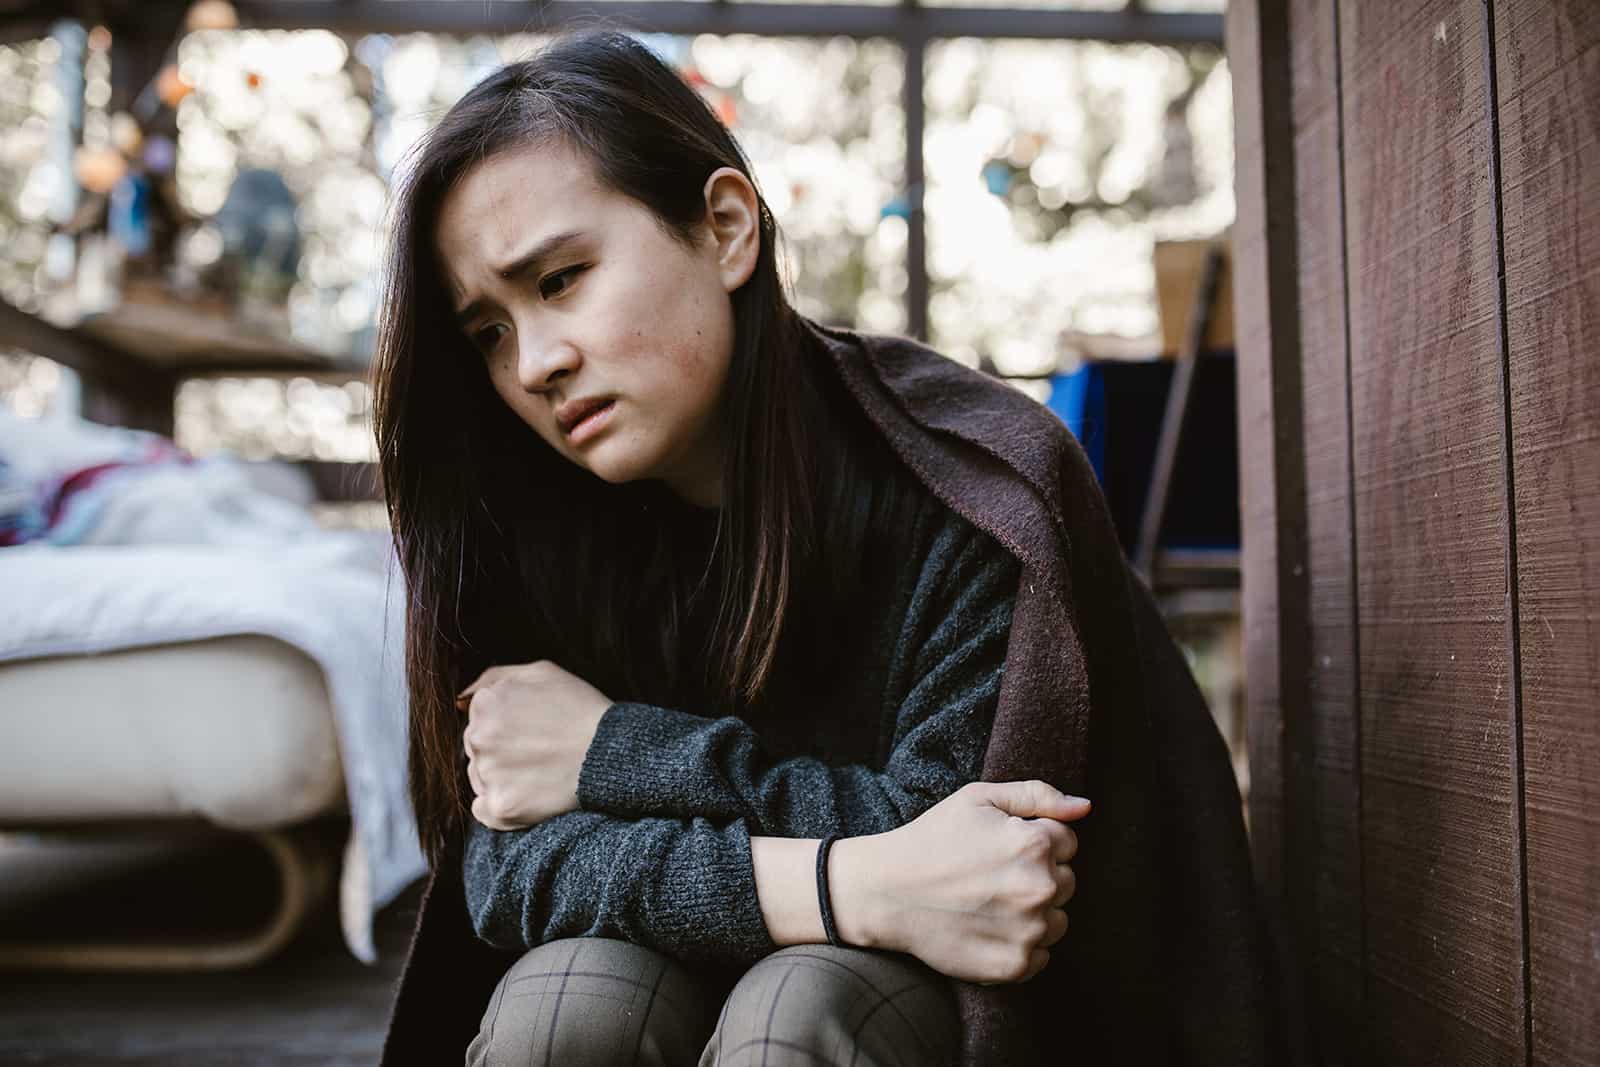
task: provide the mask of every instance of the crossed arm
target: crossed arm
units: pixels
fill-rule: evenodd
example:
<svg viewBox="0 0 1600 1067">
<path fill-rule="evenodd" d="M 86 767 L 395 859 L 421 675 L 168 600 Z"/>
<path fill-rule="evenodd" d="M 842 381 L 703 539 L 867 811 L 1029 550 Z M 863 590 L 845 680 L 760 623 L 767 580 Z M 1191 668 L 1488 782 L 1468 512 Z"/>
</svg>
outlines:
<svg viewBox="0 0 1600 1067">
<path fill-rule="evenodd" d="M 861 765 L 831 766 L 809 757 L 773 760 L 752 728 L 735 717 L 714 720 L 641 704 L 611 704 L 602 714 L 578 768 L 569 809 L 525 826 L 512 802 L 496 808 L 483 800 L 493 789 L 486 783 L 474 812 L 512 828 L 473 825 L 467 845 L 465 879 L 475 927 L 481 936 L 505 947 L 532 946 L 558 937 L 606 935 L 653 947 L 679 958 L 750 962 L 786 943 L 821 941 L 813 863 L 816 839 L 833 832 L 854 840 L 894 830 L 976 777 L 998 697 L 1005 628 L 999 617 L 983 642 L 1002 644 L 988 652 L 965 645 L 937 658 L 902 705 L 897 742 L 883 771 Z M 859 911 L 837 908 L 842 935 L 856 944 L 872 940 Z M 847 840 L 834 849 L 835 896 L 847 896 L 852 846 Z M 552 664 L 530 669 L 556 686 L 563 684 Z M 523 704 L 538 705 L 532 684 L 524 683 Z M 530 777 L 554 782 L 563 776 L 549 773 Z"/>
<path fill-rule="evenodd" d="M 881 771 L 861 764 L 833 766 L 812 758 L 773 759 L 751 726 L 736 718 L 711 719 L 645 704 L 615 704 L 551 663 L 494 669 L 469 690 L 471 718 L 466 737 L 478 802 L 465 853 L 465 883 L 474 926 L 485 940 L 513 949 L 565 936 L 604 936 L 629 940 L 686 960 L 746 965 L 784 944 L 823 941 L 814 878 L 816 838 L 833 832 L 844 836 L 829 858 L 836 918 L 847 943 L 899 947 L 881 876 L 921 857 L 888 858 L 883 835 L 911 821 L 977 777 L 995 711 L 1017 577 L 1015 564 L 972 532 L 965 538 L 942 537 L 933 547 L 947 556 L 936 581 L 922 583 L 912 594 L 912 608 L 938 620 L 929 633 L 901 643 L 893 744 Z M 1059 878 L 1045 896 L 1059 896 Z"/>
</svg>

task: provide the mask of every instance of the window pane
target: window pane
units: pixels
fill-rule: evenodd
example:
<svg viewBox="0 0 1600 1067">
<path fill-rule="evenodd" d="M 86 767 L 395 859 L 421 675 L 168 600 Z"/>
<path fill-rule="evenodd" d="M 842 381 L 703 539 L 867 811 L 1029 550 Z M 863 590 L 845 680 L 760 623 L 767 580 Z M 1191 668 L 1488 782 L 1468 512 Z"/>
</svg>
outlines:
<svg viewBox="0 0 1600 1067">
<path fill-rule="evenodd" d="M 64 58 L 62 41 L 49 38 L 0 46 L 0 158 L 0 297 L 28 312 L 41 311 L 46 293 L 51 227 L 68 222 L 76 205 L 71 172 L 74 145 L 71 130 L 72 96 L 80 91 L 63 80 L 71 77 L 72 57 Z M 75 64 L 81 69 L 81 40 Z"/>
<path fill-rule="evenodd" d="M 904 331 L 906 229 L 903 210 L 896 210 L 904 173 L 904 116 L 899 102 L 903 81 L 903 52 L 887 41 L 835 38 L 826 40 L 700 35 L 673 57 L 724 117 L 751 160 L 758 182 L 782 230 L 781 252 L 798 309 L 825 322 L 891 332 Z"/>
<path fill-rule="evenodd" d="M 321 31 L 192 33 L 180 43 L 179 64 L 196 89 L 179 107 L 179 192 L 186 206 L 203 217 L 213 215 L 242 167 L 265 167 L 280 174 L 298 201 L 295 219 L 302 250 L 289 302 L 290 330 L 302 342 L 363 357 L 370 355 L 389 180 L 400 157 L 444 110 L 490 69 L 535 47 L 540 38 L 524 35 L 456 39 L 423 34 L 366 36 L 351 46 Z M 342 460 L 373 459 L 366 385 L 294 379 L 194 379 L 183 384 L 176 398 L 176 438 L 198 455 L 225 449 L 250 458 L 273 456 Z M 204 227 L 189 239 L 198 245 L 208 240 Z"/>
<path fill-rule="evenodd" d="M 1155 239 L 1213 236 L 1233 220 L 1230 84 L 1225 65 L 1215 50 L 1078 42 L 983 41 L 964 39 L 932 44 L 927 63 L 926 209 L 929 240 L 930 328 L 934 344 L 967 363 L 989 356 L 1005 374 L 1043 373 L 1074 360 L 1080 334 L 1150 337 L 1157 332 L 1151 257 Z"/>
<path fill-rule="evenodd" d="M 195 89 L 178 106 L 177 190 L 181 207 L 201 219 L 212 219 L 222 207 L 241 172 L 250 169 L 276 173 L 296 203 L 281 241 L 299 249 L 295 277 L 276 284 L 288 284 L 288 329 L 297 341 L 331 352 L 353 352 L 372 316 L 377 226 L 384 204 L 384 186 L 366 151 L 372 120 L 372 95 L 361 90 L 345 41 L 323 30 L 198 32 L 182 39 L 178 51 L 180 72 Z M 210 267 L 223 247 L 222 231 L 210 223 L 185 235 L 179 256 L 197 271 Z M 263 283 L 262 303 L 269 308 L 274 302 Z M 276 263 L 295 261 L 288 253 Z"/>
<path fill-rule="evenodd" d="M 279 175 L 296 201 L 295 222 L 300 254 L 287 308 L 289 332 L 296 340 L 323 350 L 365 356 L 371 349 L 388 181 L 401 155 L 466 90 L 494 67 L 533 48 L 541 38 L 524 34 L 454 38 L 424 34 L 366 36 L 348 46 L 343 38 L 321 30 L 257 31 L 200 32 L 183 37 L 178 50 L 180 71 L 195 89 L 179 106 L 178 192 L 183 206 L 201 219 L 215 215 L 242 169 L 263 168 Z M 218 237 L 202 230 L 185 244 L 200 261 L 218 247 Z"/>
</svg>

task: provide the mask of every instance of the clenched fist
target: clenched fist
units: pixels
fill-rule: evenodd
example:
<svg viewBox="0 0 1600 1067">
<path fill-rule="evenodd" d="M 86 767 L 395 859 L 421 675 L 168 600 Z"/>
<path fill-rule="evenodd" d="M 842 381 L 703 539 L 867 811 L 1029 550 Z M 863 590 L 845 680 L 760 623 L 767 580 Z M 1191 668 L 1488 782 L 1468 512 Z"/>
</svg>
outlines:
<svg viewBox="0 0 1600 1067">
<path fill-rule="evenodd" d="M 475 795 L 471 813 L 480 823 L 494 830 L 512 830 L 530 826 L 579 807 L 577 796 L 578 777 L 590 743 L 611 701 L 588 683 L 547 660 L 527 664 L 489 667 L 455 699 L 469 719 L 463 733 L 469 780 Z"/>
<path fill-rule="evenodd" d="M 846 900 L 834 906 L 858 904 L 868 943 L 914 955 L 942 974 L 983 985 L 1027 981 L 1048 965 L 1051 948 L 1065 935 L 1069 921 L 1065 910 L 1077 887 L 1071 864 L 1077 849 L 1077 836 L 1067 824 L 1089 814 L 1089 800 L 1064 794 L 1043 781 L 969 783 L 910 823 L 886 833 L 840 841 L 834 851 Z"/>
</svg>

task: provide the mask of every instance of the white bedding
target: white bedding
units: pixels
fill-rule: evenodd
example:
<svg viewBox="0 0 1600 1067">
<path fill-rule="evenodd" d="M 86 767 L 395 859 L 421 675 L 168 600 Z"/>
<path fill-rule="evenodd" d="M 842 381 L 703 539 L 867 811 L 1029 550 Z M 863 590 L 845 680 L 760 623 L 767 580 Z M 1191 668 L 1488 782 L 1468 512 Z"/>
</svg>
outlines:
<svg viewBox="0 0 1600 1067">
<path fill-rule="evenodd" d="M 263 634 L 300 650 L 322 669 L 331 701 L 354 830 L 341 890 L 344 935 L 353 954 L 366 961 L 375 959 L 370 923 L 374 912 L 425 871 L 404 783 L 406 699 L 403 666 L 403 584 L 396 573 L 391 589 L 387 534 L 321 531 L 319 535 L 273 546 L 139 545 L 58 547 L 33 545 L 0 549 L 0 661 L 100 652 L 239 634 Z"/>
<path fill-rule="evenodd" d="M 247 634 L 271 637 L 301 652 L 320 669 L 333 720 L 353 831 L 342 874 L 341 907 L 345 940 L 357 958 L 373 961 L 372 914 L 425 871 L 405 786 L 404 588 L 386 532 L 322 530 L 306 509 L 313 496 L 306 474 L 283 464 L 245 464 L 223 456 L 194 460 L 163 438 L 64 416 L 38 420 L 20 418 L 0 408 L 0 545 L 0 595 L 0 662 L 100 653 Z M 252 714 L 248 701 L 227 701 L 215 714 Z M 326 755 L 326 741 L 304 733 L 309 756 Z"/>
</svg>

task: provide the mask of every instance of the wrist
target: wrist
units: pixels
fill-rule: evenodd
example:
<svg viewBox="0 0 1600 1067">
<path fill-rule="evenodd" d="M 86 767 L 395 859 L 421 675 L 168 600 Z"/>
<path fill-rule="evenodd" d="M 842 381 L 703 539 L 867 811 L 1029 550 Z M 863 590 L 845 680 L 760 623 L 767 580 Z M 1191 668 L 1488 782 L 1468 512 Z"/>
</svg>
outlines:
<svg viewBox="0 0 1600 1067">
<path fill-rule="evenodd" d="M 889 906 L 884 884 L 881 834 L 838 839 L 831 848 L 828 858 L 828 875 L 831 908 L 837 932 L 844 943 L 855 947 L 900 950 L 899 935 L 894 923 L 895 910 Z"/>
</svg>

